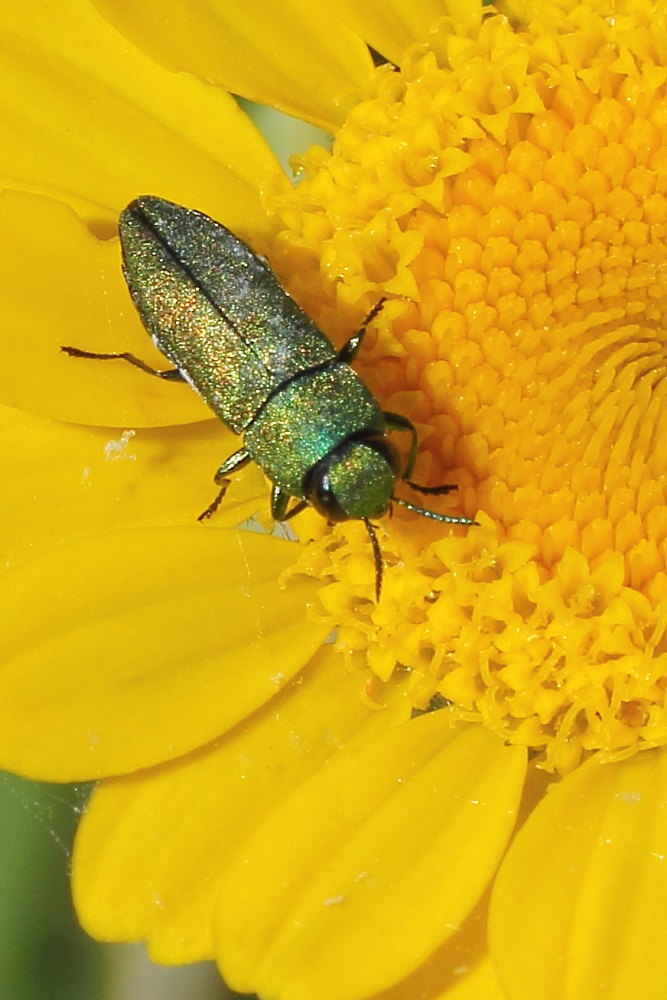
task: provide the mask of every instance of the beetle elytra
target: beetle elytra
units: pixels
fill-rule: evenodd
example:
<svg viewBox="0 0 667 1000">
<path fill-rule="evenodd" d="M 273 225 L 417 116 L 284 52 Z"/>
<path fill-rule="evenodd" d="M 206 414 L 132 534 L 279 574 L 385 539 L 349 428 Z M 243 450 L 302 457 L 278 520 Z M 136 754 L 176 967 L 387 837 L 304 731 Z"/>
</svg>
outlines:
<svg viewBox="0 0 667 1000">
<path fill-rule="evenodd" d="M 211 517 L 221 501 L 232 473 L 254 460 L 272 481 L 271 511 L 275 521 L 286 521 L 311 503 L 330 523 L 355 518 L 364 521 L 374 552 L 376 600 L 380 597 L 383 569 L 382 556 L 372 520 L 387 513 L 392 502 L 438 522 L 469 525 L 476 523 L 468 517 L 442 514 L 419 507 L 393 494 L 398 480 L 425 494 L 445 494 L 456 488 L 450 485 L 424 487 L 411 480 L 418 447 L 417 430 L 407 417 L 384 410 L 350 364 L 360 347 L 366 328 L 382 307 L 381 299 L 358 330 L 339 351 L 281 286 L 268 263 L 222 225 L 203 214 L 151 195 L 135 199 L 120 215 L 119 226 L 125 279 L 146 330 L 174 368 L 158 371 L 130 353 L 101 354 L 66 346 L 61 349 L 71 356 L 101 360 L 121 359 L 157 377 L 188 382 L 231 430 L 243 436 L 243 446 L 225 460 L 214 476 L 220 492 L 199 519 Z M 389 431 L 407 431 L 412 438 L 404 465 L 388 436 Z M 288 510 L 291 497 L 298 501 Z"/>
</svg>

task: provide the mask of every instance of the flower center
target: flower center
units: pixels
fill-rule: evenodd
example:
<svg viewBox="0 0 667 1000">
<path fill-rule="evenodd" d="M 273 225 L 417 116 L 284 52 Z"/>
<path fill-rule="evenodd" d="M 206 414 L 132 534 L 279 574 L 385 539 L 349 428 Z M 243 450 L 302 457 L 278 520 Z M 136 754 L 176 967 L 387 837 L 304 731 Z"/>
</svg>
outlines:
<svg viewBox="0 0 667 1000">
<path fill-rule="evenodd" d="M 273 257 L 302 303 L 340 344 L 382 294 L 389 300 L 369 332 L 355 364 L 384 407 L 408 416 L 419 429 L 422 450 L 413 478 L 425 484 L 454 483 L 459 492 L 428 505 L 439 511 L 478 517 L 480 527 L 450 529 L 403 510 L 382 521 L 378 533 L 385 566 L 383 598 L 375 605 L 372 553 L 363 523 L 347 522 L 330 535 L 308 514 L 305 525 L 318 539 L 305 548 L 300 568 L 324 578 L 323 605 L 339 626 L 338 643 L 352 665 L 387 682 L 396 669 L 410 669 L 413 705 L 426 708 L 438 695 L 461 717 L 480 720 L 507 739 L 531 747 L 546 768 L 566 772 L 589 750 L 617 753 L 667 742 L 667 574 L 667 508 L 664 493 L 667 436 L 665 320 L 667 305 L 667 60 L 666 3 L 617 2 L 613 19 L 595 13 L 592 4 L 538 5 L 531 21 L 488 10 L 473 29 L 440 23 L 430 44 L 413 47 L 399 70 L 383 65 L 337 137 L 332 152 L 314 149 L 299 161 L 304 177 L 293 193 L 273 206 L 285 223 Z M 423 499 L 399 483 L 396 491 L 423 506 Z"/>
</svg>

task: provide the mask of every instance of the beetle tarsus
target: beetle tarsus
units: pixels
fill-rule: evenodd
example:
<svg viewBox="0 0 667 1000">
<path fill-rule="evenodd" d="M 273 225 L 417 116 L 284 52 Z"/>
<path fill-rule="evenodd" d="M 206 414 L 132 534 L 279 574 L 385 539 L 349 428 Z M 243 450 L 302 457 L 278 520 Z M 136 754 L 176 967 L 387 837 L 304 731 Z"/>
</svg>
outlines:
<svg viewBox="0 0 667 1000">
<path fill-rule="evenodd" d="M 217 495 L 208 507 L 198 516 L 197 520 L 200 522 L 207 520 L 216 512 L 222 501 L 225 495 L 231 480 L 226 480 L 221 480 L 219 484 L 221 487 Z"/>
<path fill-rule="evenodd" d="M 349 364 L 355 357 L 360 347 L 368 326 L 379 313 L 387 300 L 386 297 L 382 297 L 371 309 L 356 332 L 352 335 L 339 351 L 337 360 Z"/>
</svg>

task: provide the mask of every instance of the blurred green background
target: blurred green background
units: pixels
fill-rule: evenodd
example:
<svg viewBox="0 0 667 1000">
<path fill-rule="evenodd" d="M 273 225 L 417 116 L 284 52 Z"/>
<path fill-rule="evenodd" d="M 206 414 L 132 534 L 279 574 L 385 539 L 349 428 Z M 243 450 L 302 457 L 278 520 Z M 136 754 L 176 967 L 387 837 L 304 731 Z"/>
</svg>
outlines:
<svg viewBox="0 0 667 1000">
<path fill-rule="evenodd" d="M 68 881 L 71 844 L 78 817 L 87 797 L 87 789 L 64 786 L 49 786 L 0 775 L 0 1000 L 222 1000 L 234 995 L 225 991 L 214 966 L 208 963 L 168 969 L 151 963 L 142 945 L 104 945 L 91 941 L 78 925 L 72 906 Z"/>
</svg>

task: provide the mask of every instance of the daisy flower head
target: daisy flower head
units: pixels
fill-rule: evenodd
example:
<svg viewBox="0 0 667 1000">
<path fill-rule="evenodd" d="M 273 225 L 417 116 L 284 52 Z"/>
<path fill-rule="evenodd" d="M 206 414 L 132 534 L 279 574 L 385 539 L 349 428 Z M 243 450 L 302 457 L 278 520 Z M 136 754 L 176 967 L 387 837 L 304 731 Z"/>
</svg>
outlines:
<svg viewBox="0 0 667 1000">
<path fill-rule="evenodd" d="M 74 898 L 83 926 L 102 940 L 145 940 L 154 959 L 171 965 L 213 957 L 233 989 L 286 1000 L 493 998 L 663 997 L 661 931 L 667 849 L 667 717 L 664 313 L 667 218 L 667 1 L 511 0 L 493 7 L 467 2 L 301 5 L 242 9 L 174 2 L 170 13 L 100 0 L 3 14 L 3 58 L 16 86 L 5 93 L 2 292 L 8 358 L 3 370 L 5 455 L 9 469 L 0 719 L 0 759 L 7 770 L 55 781 L 100 779 L 79 829 L 73 860 Z M 416 481 L 457 485 L 455 498 L 433 498 L 434 510 L 476 518 L 475 528 L 450 528 L 400 509 L 377 524 L 384 568 L 382 597 L 374 601 L 373 555 L 363 523 L 348 520 L 332 529 L 312 510 L 294 519 L 300 546 L 235 527 L 266 505 L 266 487 L 253 467 L 239 472 L 215 520 L 202 529 L 191 518 L 207 504 L 209 475 L 238 444 L 186 388 L 161 383 L 125 366 L 76 363 L 58 353 L 60 344 L 131 353 L 164 368 L 132 309 L 120 272 L 115 217 L 144 191 L 205 211 L 266 255 L 288 289 L 336 345 L 342 345 L 377 301 L 386 298 L 354 364 L 385 410 L 406 415 L 420 431 Z M 291 185 L 228 91 L 264 102 L 330 130 L 334 144 L 294 158 L 299 183 Z"/>
</svg>

